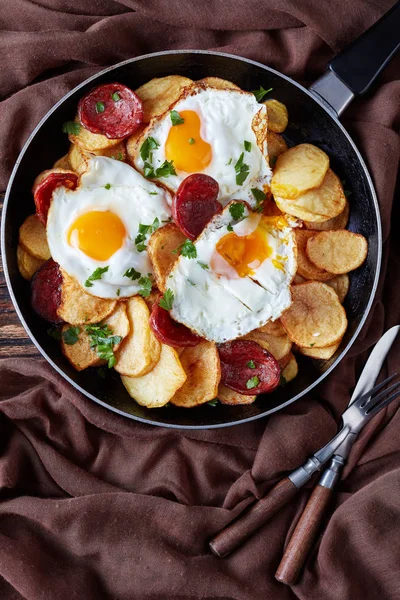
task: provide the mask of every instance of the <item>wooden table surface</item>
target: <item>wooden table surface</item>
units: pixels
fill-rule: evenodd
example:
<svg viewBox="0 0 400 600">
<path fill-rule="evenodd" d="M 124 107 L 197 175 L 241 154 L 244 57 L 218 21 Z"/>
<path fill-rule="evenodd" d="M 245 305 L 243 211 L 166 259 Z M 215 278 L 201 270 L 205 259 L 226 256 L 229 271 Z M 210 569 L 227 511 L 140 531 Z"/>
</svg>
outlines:
<svg viewBox="0 0 400 600">
<path fill-rule="evenodd" d="M 1 261 L 0 262 L 0 358 L 13 357 L 41 357 L 39 352 L 31 341 L 20 322 L 12 304 L 5 281 Z M 3 195 L 0 195 L 0 210 L 2 207 Z"/>
</svg>

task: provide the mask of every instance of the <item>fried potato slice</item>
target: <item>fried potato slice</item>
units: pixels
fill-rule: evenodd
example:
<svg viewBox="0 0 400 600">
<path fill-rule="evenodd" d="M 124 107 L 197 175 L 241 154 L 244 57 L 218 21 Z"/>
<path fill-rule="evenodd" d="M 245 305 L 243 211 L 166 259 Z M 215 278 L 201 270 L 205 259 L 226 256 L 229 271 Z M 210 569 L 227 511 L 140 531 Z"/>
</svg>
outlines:
<svg viewBox="0 0 400 600">
<path fill-rule="evenodd" d="M 173 222 L 168 224 L 156 230 L 150 237 L 147 247 L 147 251 L 152 265 L 156 283 L 158 288 L 163 292 L 166 290 L 167 286 L 166 282 L 169 272 L 178 258 L 178 254 L 172 253 L 187 239 Z"/>
<path fill-rule="evenodd" d="M 288 124 L 288 111 L 286 105 L 279 101 L 275 99 L 269 99 L 262 103 L 267 107 L 268 121 L 268 128 L 273 132 L 278 133 L 282 133 L 286 128 Z"/>
<path fill-rule="evenodd" d="M 326 360 L 330 359 L 335 353 L 340 346 L 341 340 L 332 345 L 321 348 L 310 347 L 306 348 L 302 347 L 298 347 L 299 352 L 304 355 L 315 359 Z"/>
<path fill-rule="evenodd" d="M 257 396 L 244 395 L 237 392 L 227 387 L 222 383 L 220 383 L 218 389 L 218 398 L 222 404 L 235 406 L 236 405 L 252 404 L 256 400 Z"/>
<path fill-rule="evenodd" d="M 203 85 L 207 87 L 212 87 L 218 89 L 227 89 L 240 90 L 240 87 L 230 81 L 217 77 L 206 77 L 202 79 L 197 81 L 196 80 L 196 84 Z"/>
<path fill-rule="evenodd" d="M 137 296 L 133 296 L 127 302 L 127 313 L 130 325 L 130 332 L 121 345 L 120 349 L 116 353 L 116 363 L 114 367 L 120 374 L 130 377 L 140 377 L 150 372 L 156 365 L 159 360 L 161 351 L 161 344 L 155 336 L 150 326 L 149 321 L 150 312 L 143 298 Z"/>
<path fill-rule="evenodd" d="M 346 198 L 344 210 L 340 214 L 333 218 L 326 221 L 320 222 L 314 222 L 304 221 L 304 224 L 307 228 L 320 231 L 335 230 L 345 229 L 347 226 L 349 218 L 350 207 L 349 203 Z"/>
<path fill-rule="evenodd" d="M 67 344 L 63 335 L 61 338 L 61 348 L 64 355 L 76 370 L 80 371 L 89 367 L 104 365 L 106 361 L 100 358 L 95 349 L 91 349 L 91 338 L 83 325 L 79 326 L 78 341 L 73 344 Z M 126 307 L 124 302 L 119 302 L 113 312 L 105 319 L 100 323 L 103 325 L 108 325 L 112 332 L 112 335 L 118 335 L 124 339 L 129 333 L 130 326 L 126 311 Z M 62 334 L 63 334 L 72 326 L 66 323 L 62 328 Z M 112 347 L 115 353 L 123 342 L 122 341 Z"/>
<path fill-rule="evenodd" d="M 55 162 L 53 166 L 53 169 L 71 170 L 71 163 L 70 165 L 68 154 L 66 154 Z"/>
<path fill-rule="evenodd" d="M 329 269 L 332 274 L 344 274 L 357 268 L 363 263 L 366 258 L 368 250 L 368 244 L 366 239 L 361 234 L 357 234 L 347 230 L 339 230 L 337 231 L 323 231 L 312 237 L 307 242 L 306 250 L 309 260 L 321 269 Z"/>
<path fill-rule="evenodd" d="M 148 408 L 157 408 L 166 405 L 186 381 L 186 374 L 175 349 L 162 343 L 159 360 L 153 369 L 145 375 L 136 377 L 121 376 L 121 380 L 129 395 L 139 404 Z"/>
<path fill-rule="evenodd" d="M 293 277 L 293 282 L 291 282 L 295 285 L 302 283 L 303 283 L 307 280 L 306 279 L 297 273 L 296 274 L 294 278 Z"/>
<path fill-rule="evenodd" d="M 278 337 L 286 335 L 286 332 L 281 323 L 279 319 L 276 319 L 278 320 L 268 322 L 264 325 L 260 327 L 255 331 L 257 331 L 271 335 L 275 337 Z"/>
<path fill-rule="evenodd" d="M 311 144 L 305 143 L 294 147 L 281 154 L 278 158 L 271 183 L 271 190 L 275 198 L 294 199 L 310 189 L 320 186 L 324 179 L 329 167 L 329 158 L 324 151 Z"/>
<path fill-rule="evenodd" d="M 332 278 L 332 273 L 327 272 L 326 270 L 322 270 L 317 267 L 309 260 L 306 252 L 306 248 L 308 240 L 315 235 L 314 231 L 295 228 L 294 230 L 297 247 L 297 273 L 306 280 L 314 280 L 325 281 Z"/>
<path fill-rule="evenodd" d="M 276 336 L 265 333 L 257 329 L 245 335 L 240 339 L 255 341 L 263 348 L 269 351 L 274 357 L 278 361 L 284 358 L 290 351 L 292 347 L 292 342 L 288 335 L 286 334 L 282 336 Z"/>
<path fill-rule="evenodd" d="M 135 160 L 140 150 L 140 147 L 144 140 L 143 141 L 142 134 L 146 131 L 146 126 L 142 126 L 130 136 L 130 137 L 126 139 L 126 156 L 127 160 L 131 165 L 131 166 L 135 167 Z"/>
<path fill-rule="evenodd" d="M 161 293 L 160 292 L 157 288 L 153 288 L 149 296 L 145 297 L 144 299 L 149 310 L 151 312 L 152 309 L 154 304 L 158 303 L 161 297 Z"/>
<path fill-rule="evenodd" d="M 144 119 L 144 123 L 149 123 L 151 119 L 159 116 L 165 112 L 179 97 L 182 93 L 183 89 L 193 84 L 193 80 L 179 75 L 171 75 L 160 78 L 154 78 L 141 86 L 135 90 L 136 93 L 142 101 L 143 105 Z"/>
<path fill-rule="evenodd" d="M 338 296 L 341 303 L 343 303 L 349 289 L 350 281 L 348 274 L 342 274 L 336 276 L 333 278 L 326 281 L 325 283 L 331 287 L 335 290 Z"/>
<path fill-rule="evenodd" d="M 267 135 L 267 142 L 269 161 L 270 167 L 274 169 L 278 156 L 288 150 L 288 147 L 284 139 L 279 134 L 272 131 L 268 130 Z"/>
<path fill-rule="evenodd" d="M 290 354 L 290 358 L 285 368 L 283 369 L 281 374 L 284 379 L 286 383 L 288 383 L 294 379 L 297 375 L 298 373 L 298 366 L 297 361 L 295 357 L 291 352 Z"/>
<path fill-rule="evenodd" d="M 59 316 L 67 323 L 71 325 L 92 324 L 102 321 L 113 312 L 116 306 L 117 302 L 113 300 L 95 297 L 85 292 L 74 278 L 70 277 L 65 271 L 61 269 L 63 279 L 61 293 L 61 302 L 57 311 Z"/>
<path fill-rule="evenodd" d="M 34 257 L 30 254 L 18 243 L 17 250 L 17 263 L 19 271 L 23 278 L 29 281 L 33 275 L 40 267 L 45 261 Z"/>
<path fill-rule="evenodd" d="M 121 143 L 121 139 L 110 139 L 103 135 L 93 133 L 86 129 L 80 124 L 80 129 L 78 134 L 69 134 L 69 139 L 71 143 L 76 144 L 84 150 L 91 152 L 102 150 L 113 147 Z M 79 123 L 77 116 L 75 122 Z"/>
<path fill-rule="evenodd" d="M 89 152 L 85 150 L 77 144 L 71 144 L 68 155 L 69 160 L 72 170 L 80 175 L 86 171 L 88 167 L 88 161 L 95 156 L 104 156 L 118 160 L 125 161 L 127 156 L 126 148 L 124 142 L 121 142 L 115 146 L 95 151 Z"/>
<path fill-rule="evenodd" d="M 43 261 L 50 259 L 50 251 L 48 246 L 45 226 L 40 222 L 36 215 L 29 215 L 19 229 L 19 242 L 25 251 L 33 257 Z"/>
<path fill-rule="evenodd" d="M 187 377 L 186 381 L 170 400 L 173 405 L 188 408 L 203 404 L 215 398 L 218 393 L 218 387 L 220 382 L 221 372 L 219 355 L 215 344 L 205 340 L 192 347 L 186 347 L 180 355 L 180 360 Z"/>
<path fill-rule="evenodd" d="M 281 316 L 281 321 L 291 340 L 301 347 L 313 347 L 320 348 L 332 345 L 340 340 L 347 328 L 347 319 L 345 311 L 336 293 L 332 288 L 321 282 L 310 281 L 299 285 L 292 286 L 292 304 Z"/>
<path fill-rule="evenodd" d="M 287 200 L 277 197 L 275 199 L 279 207 L 285 212 L 310 223 L 314 222 L 318 223 L 330 220 L 343 212 L 346 206 L 346 200 L 340 180 L 331 169 L 329 169 L 321 185 L 305 192 L 293 200 Z"/>
</svg>

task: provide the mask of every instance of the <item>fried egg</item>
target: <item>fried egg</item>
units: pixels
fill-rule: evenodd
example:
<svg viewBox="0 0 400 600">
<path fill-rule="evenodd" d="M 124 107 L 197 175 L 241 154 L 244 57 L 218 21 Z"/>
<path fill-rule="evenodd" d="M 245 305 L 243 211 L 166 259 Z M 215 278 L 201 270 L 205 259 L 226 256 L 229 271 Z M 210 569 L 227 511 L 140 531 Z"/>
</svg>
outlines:
<svg viewBox="0 0 400 600">
<path fill-rule="evenodd" d="M 237 338 L 263 325 L 270 320 L 275 321 L 291 303 L 290 284 L 296 272 L 296 245 L 293 231 L 283 216 L 268 217 L 244 208 L 242 221 L 234 221 L 231 212 L 232 203 L 220 214 L 213 218 L 194 244 L 196 250 L 194 259 L 181 255 L 169 275 L 166 285 L 174 294 L 171 316 L 208 340 L 220 343 Z"/>
<path fill-rule="evenodd" d="M 258 103 L 252 93 L 237 90 L 194 87 L 184 91 L 176 103 L 160 117 L 153 120 L 139 139 L 135 165 L 139 170 L 151 179 L 155 176 L 172 191 L 176 191 L 183 179 L 192 173 L 205 173 L 218 181 L 220 188 L 219 199 L 224 206 L 232 199 L 243 199 L 253 207 L 256 203 L 252 189 L 256 188 L 264 192 L 268 191 L 272 173 L 268 161 L 267 138 L 267 110 L 265 105 Z M 173 166 L 176 173 L 165 175 L 160 168 L 169 164 Z M 160 169 L 159 176 L 156 169 Z"/>
<path fill-rule="evenodd" d="M 104 298 L 128 297 L 136 294 L 142 286 L 139 275 L 146 277 L 153 272 L 146 248 L 146 243 L 153 230 L 171 219 L 170 205 L 172 200 L 168 191 L 147 180 L 133 168 L 123 162 L 109 158 L 98 156 L 89 160 L 88 169 L 81 177 L 79 187 L 73 191 L 59 186 L 53 193 L 47 221 L 47 238 L 52 257 L 70 276 L 74 277 L 89 294 Z M 101 277 L 87 281 L 99 269 L 103 270 L 96 273 Z M 134 278 L 124 275 L 130 268 Z"/>
</svg>

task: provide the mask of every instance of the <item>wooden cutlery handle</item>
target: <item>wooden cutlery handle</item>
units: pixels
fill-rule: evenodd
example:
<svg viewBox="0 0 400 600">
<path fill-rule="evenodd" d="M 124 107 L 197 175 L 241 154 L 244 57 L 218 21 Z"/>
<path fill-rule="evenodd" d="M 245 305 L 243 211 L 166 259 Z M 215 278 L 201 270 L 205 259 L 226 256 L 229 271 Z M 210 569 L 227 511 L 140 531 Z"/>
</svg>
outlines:
<svg viewBox="0 0 400 600">
<path fill-rule="evenodd" d="M 229 554 L 246 540 L 282 507 L 288 503 L 293 496 L 297 493 L 298 489 L 287 476 L 274 486 L 265 497 L 259 500 L 254 504 L 246 512 L 230 525 L 223 530 L 209 542 L 209 547 L 213 553 L 222 558 Z"/>
<path fill-rule="evenodd" d="M 311 547 L 331 496 L 333 490 L 318 484 L 314 489 L 287 546 L 283 557 L 275 574 L 275 578 L 286 585 L 293 585 L 297 579 Z"/>
</svg>

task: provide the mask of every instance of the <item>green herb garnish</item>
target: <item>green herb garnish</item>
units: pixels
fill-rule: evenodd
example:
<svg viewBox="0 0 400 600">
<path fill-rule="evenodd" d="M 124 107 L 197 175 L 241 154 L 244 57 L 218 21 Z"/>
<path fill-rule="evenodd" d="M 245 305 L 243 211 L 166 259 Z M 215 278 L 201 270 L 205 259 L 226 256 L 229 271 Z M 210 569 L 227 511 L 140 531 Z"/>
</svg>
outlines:
<svg viewBox="0 0 400 600">
<path fill-rule="evenodd" d="M 235 165 L 236 179 L 236 184 L 238 185 L 242 185 L 248 176 L 249 174 L 249 167 L 247 164 L 243 163 L 244 156 L 244 152 L 242 152 L 238 160 Z"/>
<path fill-rule="evenodd" d="M 256 368 L 255 363 L 253 360 L 251 360 L 247 362 L 246 366 L 252 369 L 255 369 Z"/>
<path fill-rule="evenodd" d="M 267 197 L 265 193 L 261 190 L 256 188 L 251 188 L 251 191 L 256 201 L 256 205 L 254 209 L 257 212 L 262 212 L 264 207 L 264 204 L 263 204 Z"/>
<path fill-rule="evenodd" d="M 252 91 L 252 92 L 256 98 L 257 102 L 261 102 L 265 96 L 266 95 L 273 90 L 273 88 L 265 89 L 261 86 L 260 86 L 259 90 L 256 90 Z"/>
<path fill-rule="evenodd" d="M 103 379 L 107 378 L 106 377 L 106 371 L 104 367 L 99 367 L 97 370 L 97 374 Z"/>
<path fill-rule="evenodd" d="M 259 384 L 260 382 L 258 377 L 256 376 L 253 377 L 246 381 L 246 387 L 247 389 L 251 389 L 256 388 Z"/>
<path fill-rule="evenodd" d="M 143 276 L 138 281 L 138 283 L 141 287 L 137 293 L 143 297 L 148 297 L 150 294 L 152 289 L 152 285 L 151 274 L 149 273 L 147 277 Z"/>
<path fill-rule="evenodd" d="M 234 231 L 233 230 L 233 228 L 231 224 L 228 224 L 227 226 L 227 230 L 230 232 Z"/>
<path fill-rule="evenodd" d="M 105 189 L 109 190 L 111 188 L 111 184 L 109 183 L 108 183 L 104 185 Z"/>
<path fill-rule="evenodd" d="M 140 252 L 144 251 L 146 248 L 146 236 L 152 233 L 158 229 L 160 222 L 158 218 L 156 217 L 151 225 L 139 224 L 138 230 L 138 234 L 135 239 L 135 243 L 137 251 Z"/>
<path fill-rule="evenodd" d="M 93 281 L 99 280 L 101 279 L 103 274 L 107 272 L 109 270 L 109 266 L 107 266 L 103 268 L 100 267 L 96 269 L 95 270 L 89 277 L 85 282 L 84 285 L 87 287 L 92 287 L 93 285 Z"/>
<path fill-rule="evenodd" d="M 121 292 L 120 288 L 118 288 L 116 294 L 118 298 L 120 296 L 120 292 Z"/>
<path fill-rule="evenodd" d="M 207 270 L 209 269 L 209 267 L 206 263 L 199 261 L 196 262 L 201 266 L 202 269 Z"/>
<path fill-rule="evenodd" d="M 214 407 L 218 405 L 219 401 L 218 397 L 213 399 L 207 402 L 207 406 L 208 405 L 212 407 Z"/>
<path fill-rule="evenodd" d="M 103 102 L 96 102 L 96 111 L 99 115 L 99 113 L 103 113 L 105 109 L 105 106 Z"/>
<path fill-rule="evenodd" d="M 160 167 L 154 170 L 153 166 L 146 162 L 145 161 L 144 168 L 144 174 L 146 178 L 154 178 L 167 177 L 171 175 L 175 175 L 177 174 L 173 165 L 173 161 L 165 160 Z"/>
<path fill-rule="evenodd" d="M 244 204 L 240 202 L 230 204 L 229 211 L 232 217 L 235 221 L 237 221 L 243 218 L 244 214 Z"/>
<path fill-rule="evenodd" d="M 61 338 L 61 332 L 59 328 L 55 327 L 52 327 L 46 330 L 48 335 L 56 340 L 60 340 Z"/>
<path fill-rule="evenodd" d="M 279 386 L 283 386 L 282 387 L 287 384 L 287 381 L 285 377 L 281 374 L 279 384 Z"/>
<path fill-rule="evenodd" d="M 194 138 L 192 136 L 190 139 L 189 137 L 188 143 L 191 145 L 193 145 L 195 142 Z"/>
<path fill-rule="evenodd" d="M 179 253 L 183 256 L 192 259 L 197 257 L 197 250 L 195 246 L 191 240 L 187 239 L 186 238 L 185 242 L 173 251 L 174 255 Z"/>
<path fill-rule="evenodd" d="M 111 96 L 114 102 L 116 102 L 120 100 L 120 97 L 118 93 L 116 92 L 114 92 Z"/>
<path fill-rule="evenodd" d="M 192 286 L 194 287 L 196 286 L 196 282 L 195 284 L 191 279 L 187 278 L 187 282 Z"/>
<path fill-rule="evenodd" d="M 159 306 L 163 308 L 168 311 L 171 310 L 173 304 L 174 298 L 174 294 L 171 289 L 167 289 L 163 295 L 159 302 Z"/>
<path fill-rule="evenodd" d="M 247 152 L 251 152 L 251 142 L 247 141 L 244 141 L 244 147 Z"/>
<path fill-rule="evenodd" d="M 72 326 L 62 333 L 62 337 L 64 341 L 67 345 L 74 345 L 78 340 L 79 339 L 80 327 L 72 327 Z"/>
<path fill-rule="evenodd" d="M 229 166 L 232 162 L 233 159 L 231 157 L 229 161 L 228 162 L 227 164 L 226 162 L 226 166 Z"/>
<path fill-rule="evenodd" d="M 126 277 L 131 278 L 129 279 L 135 280 L 139 279 L 141 276 L 141 274 L 132 267 L 126 270 L 123 276 Z"/>
<path fill-rule="evenodd" d="M 81 127 L 80 123 L 73 121 L 68 121 L 63 124 L 62 129 L 63 132 L 68 134 L 75 135 L 79 135 L 81 128 Z"/>
<path fill-rule="evenodd" d="M 108 368 L 112 368 L 115 364 L 116 360 L 114 353 L 113 347 L 122 341 L 122 337 L 117 335 L 112 335 L 112 331 L 108 325 L 97 324 L 95 325 L 88 325 L 84 327 L 89 336 L 91 341 L 90 348 L 96 351 L 97 355 L 102 359 L 107 361 Z"/>
<path fill-rule="evenodd" d="M 170 115 L 171 121 L 173 126 L 183 124 L 184 122 L 184 120 L 176 110 L 172 110 L 170 113 Z"/>
<path fill-rule="evenodd" d="M 159 143 L 152 137 L 148 137 L 143 143 L 140 148 L 140 155 L 143 161 L 147 161 L 149 159 L 151 152 L 159 147 Z"/>
</svg>

